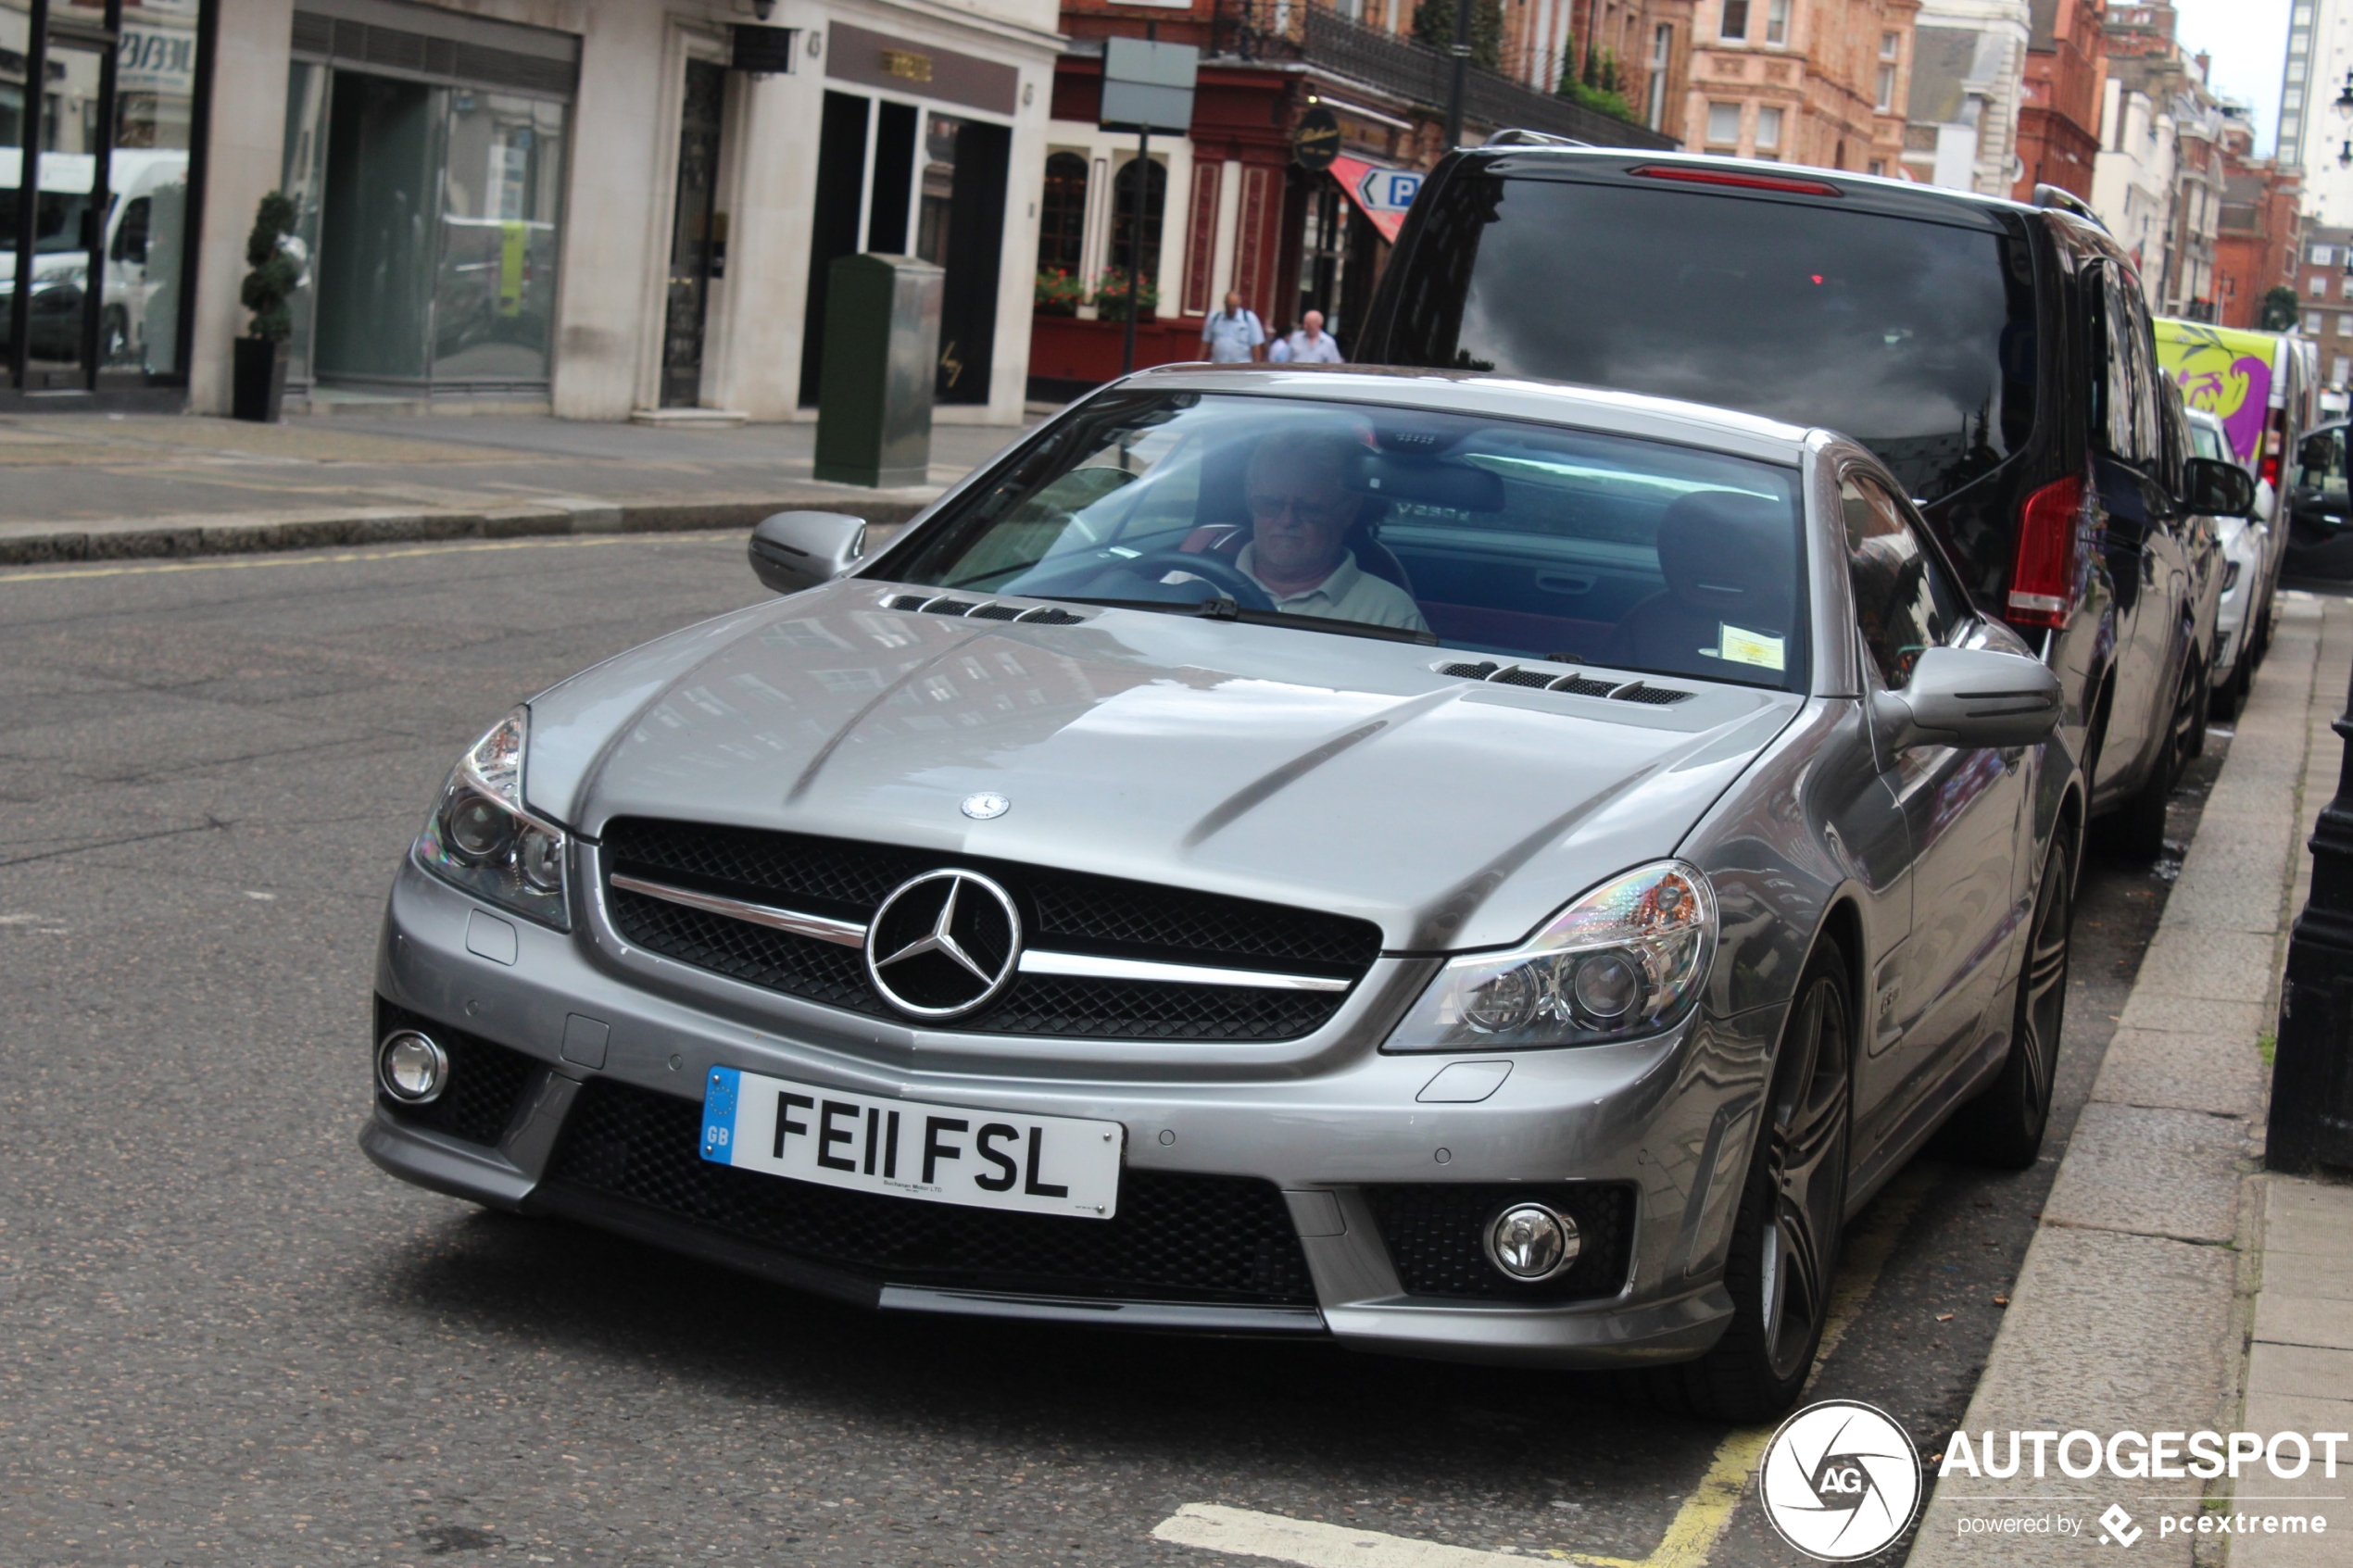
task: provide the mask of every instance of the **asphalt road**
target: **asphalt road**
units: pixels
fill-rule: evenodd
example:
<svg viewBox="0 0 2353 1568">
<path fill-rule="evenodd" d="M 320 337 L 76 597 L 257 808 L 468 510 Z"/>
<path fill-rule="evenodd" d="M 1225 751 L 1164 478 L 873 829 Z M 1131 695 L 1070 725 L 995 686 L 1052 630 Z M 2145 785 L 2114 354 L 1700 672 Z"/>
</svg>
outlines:
<svg viewBox="0 0 2353 1568">
<path fill-rule="evenodd" d="M 455 1562 L 1214 1564 L 1222 1559 L 1150 1537 L 1182 1504 L 1216 1503 L 1478 1548 L 1658 1564 L 1795 1562 L 1754 1507 L 1705 1482 L 1739 1472 L 1739 1435 L 1623 1408 L 1594 1380 L 1373 1360 L 1319 1347 L 1114 1336 L 859 1314 L 573 1227 L 500 1217 L 393 1182 L 359 1156 L 372 942 L 388 878 L 457 750 L 521 696 L 600 656 L 757 596 L 736 535 L 582 537 L 0 574 L 0 1564 L 314 1564 Z M 2057 1126 L 2040 1167 L 2017 1176 L 1919 1162 L 1858 1223 L 1843 1283 L 1858 1303 L 1816 1387 L 1888 1408 L 1932 1451 L 1964 1409 L 2061 1148 L 2162 904 L 2166 870 L 2094 860 L 2081 898 Z M 2185 834 L 2220 743 L 2175 809 Z"/>
</svg>

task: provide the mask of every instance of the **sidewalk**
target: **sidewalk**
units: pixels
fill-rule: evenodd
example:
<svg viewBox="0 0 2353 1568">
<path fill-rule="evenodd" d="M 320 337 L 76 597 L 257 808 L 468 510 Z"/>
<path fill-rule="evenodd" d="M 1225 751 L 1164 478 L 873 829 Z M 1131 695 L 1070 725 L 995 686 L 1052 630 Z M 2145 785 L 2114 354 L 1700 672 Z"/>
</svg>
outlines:
<svg viewBox="0 0 2353 1568">
<path fill-rule="evenodd" d="M 2259 1170 L 2269 1075 L 2264 1051 L 2274 1024 L 2286 929 L 2302 902 L 2311 821 L 2334 791 L 2341 746 L 2327 726 L 2342 706 L 2353 653 L 2353 602 L 2297 596 L 2283 602 L 2274 646 L 2249 701 L 2061 1165 L 1963 1427 L 1975 1446 L 1991 1431 L 2006 1462 L 2012 1432 L 2113 1433 L 2353 1432 L 2353 1185 L 2271 1176 Z M 2334 1478 L 2276 1479 L 2259 1461 L 2215 1481 L 2069 1477 L 2055 1463 L 2004 1478 L 1957 1474 L 1934 1485 L 1909 1562 L 1916 1568 L 2057 1562 L 2102 1546 L 2100 1516 L 2115 1504 L 2131 1516 L 2135 1562 L 2267 1567 L 2353 1562 L 2353 1445 Z M 2070 1515 L 2082 1533 L 1963 1534 L 1969 1523 Z M 2263 1535 L 2261 1515 L 2324 1515 L 2327 1535 Z M 2256 1515 L 2256 1534 L 2183 1532 L 2180 1520 Z"/>
<path fill-rule="evenodd" d="M 1013 439 L 1018 427 L 938 424 L 934 431 L 929 486 L 887 492 L 817 483 L 812 476 L 814 423 L 727 427 L 590 423 L 524 415 L 438 418 L 344 417 L 261 425 L 200 416 L 0 415 L 0 565 L 136 556 L 206 554 L 454 536 L 745 526 L 768 513 L 795 507 L 851 510 L 877 523 L 902 522 L 948 485 Z"/>
</svg>

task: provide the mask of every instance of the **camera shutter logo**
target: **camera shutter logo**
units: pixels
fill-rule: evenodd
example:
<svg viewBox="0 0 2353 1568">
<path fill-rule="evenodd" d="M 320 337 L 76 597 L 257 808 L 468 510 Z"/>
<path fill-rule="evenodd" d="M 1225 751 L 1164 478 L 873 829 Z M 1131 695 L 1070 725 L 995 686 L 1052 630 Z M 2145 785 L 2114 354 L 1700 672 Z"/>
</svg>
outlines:
<svg viewBox="0 0 2353 1568">
<path fill-rule="evenodd" d="M 1770 1438 L 1760 1468 L 1757 1490 L 1768 1521 L 1790 1546 L 1818 1561 L 1840 1562 L 1869 1557 L 1896 1539 L 1909 1524 L 1922 1492 L 1922 1468 L 1909 1435 L 1882 1411 L 1860 1402 L 1835 1400 L 1815 1404 L 1790 1417 Z"/>
<path fill-rule="evenodd" d="M 928 1022 L 944 1022 L 974 1012 L 1000 996 L 1018 968 L 1022 941 L 1021 921 L 1011 895 L 994 881 L 967 870 L 943 869 L 915 876 L 890 892 L 878 909 L 867 933 L 864 958 L 870 982 L 884 999 L 903 1013 Z"/>
</svg>

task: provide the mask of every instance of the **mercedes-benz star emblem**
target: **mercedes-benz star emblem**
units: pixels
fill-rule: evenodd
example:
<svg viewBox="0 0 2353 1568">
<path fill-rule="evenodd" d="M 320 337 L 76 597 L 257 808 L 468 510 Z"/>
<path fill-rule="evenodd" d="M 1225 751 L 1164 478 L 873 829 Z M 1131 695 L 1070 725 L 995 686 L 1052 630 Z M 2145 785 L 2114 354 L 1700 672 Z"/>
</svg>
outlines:
<svg viewBox="0 0 2353 1568">
<path fill-rule="evenodd" d="M 999 996 L 1018 969 L 1022 927 L 1013 897 L 996 883 L 975 872 L 950 868 L 926 872 L 903 883 L 884 899 L 868 929 L 864 955 L 869 979 L 882 997 L 903 1012 L 928 1021 L 945 1021 L 974 1012 Z"/>
<path fill-rule="evenodd" d="M 993 793 L 978 793 L 966 797 L 961 803 L 961 811 L 969 818 L 981 821 L 993 820 L 1002 816 L 1010 809 L 1011 802 L 1004 795 Z"/>
</svg>

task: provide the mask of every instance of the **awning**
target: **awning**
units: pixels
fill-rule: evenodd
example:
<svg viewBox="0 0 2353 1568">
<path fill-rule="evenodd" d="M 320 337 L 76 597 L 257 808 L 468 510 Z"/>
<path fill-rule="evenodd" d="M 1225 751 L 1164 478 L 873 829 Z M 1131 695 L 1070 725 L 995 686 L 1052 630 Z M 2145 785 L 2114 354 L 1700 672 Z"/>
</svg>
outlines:
<svg viewBox="0 0 2353 1568">
<path fill-rule="evenodd" d="M 1331 175 L 1387 241 L 1395 243 L 1406 212 L 1425 178 L 1421 173 L 1391 168 L 1348 157 L 1337 157 L 1328 168 Z"/>
</svg>

